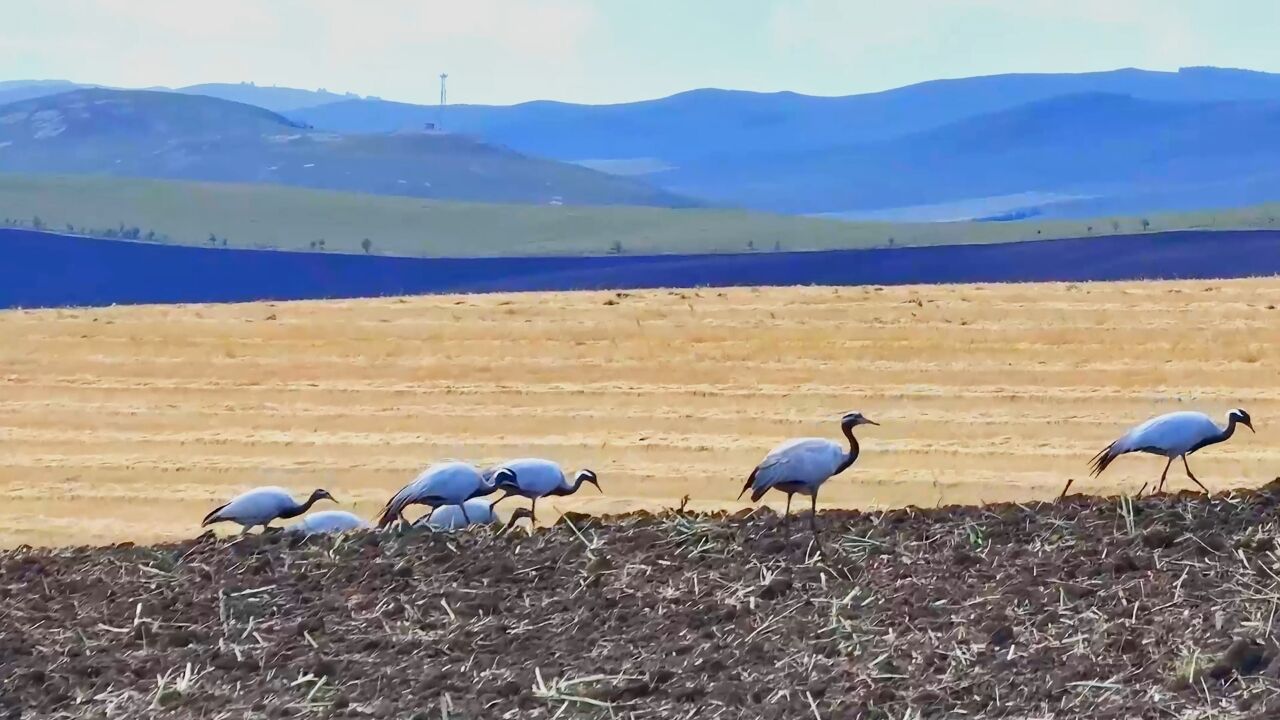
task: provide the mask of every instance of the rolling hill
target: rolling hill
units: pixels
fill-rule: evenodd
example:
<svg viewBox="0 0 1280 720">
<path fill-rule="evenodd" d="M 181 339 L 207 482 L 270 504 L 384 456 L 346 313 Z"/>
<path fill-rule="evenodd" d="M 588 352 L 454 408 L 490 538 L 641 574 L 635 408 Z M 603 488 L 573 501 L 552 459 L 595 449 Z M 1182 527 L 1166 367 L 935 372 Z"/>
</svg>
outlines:
<svg viewBox="0 0 1280 720">
<path fill-rule="evenodd" d="M 71 91 L 85 86 L 63 80 L 11 80 L 7 81 L 0 81 L 0 105 Z"/>
<path fill-rule="evenodd" d="M 733 210 L 632 207 L 584 207 L 462 203 L 272 186 L 86 176 L 0 175 L 0 226 L 49 229 L 73 234 L 148 239 L 163 243 L 207 246 L 212 235 L 218 247 L 293 250 L 322 250 L 332 253 L 441 257 L 706 253 L 758 253 L 771 256 L 778 251 L 876 248 L 935 245 L 981 244 L 1163 230 L 1277 229 L 1280 205 L 1263 205 L 1244 209 L 1149 216 L 1145 227 L 1139 217 L 1009 222 L 940 222 L 918 223 L 851 222 Z"/>
<path fill-rule="evenodd" d="M 247 83 L 206 83 L 176 88 L 173 92 L 191 95 L 199 95 L 258 106 L 276 112 L 282 113 L 320 105 L 357 99 L 361 97 L 352 93 L 338 94 L 321 89 L 315 91 L 295 88 L 272 86 L 262 86 Z"/>
<path fill-rule="evenodd" d="M 666 174 L 666 186 L 702 197 L 785 212 L 818 212 L 832 208 L 871 209 L 1036 191 L 1077 198 L 1114 198 L 1130 193 L 1154 193 L 1162 190 L 1191 192 L 1203 186 L 1255 183 L 1271 188 L 1271 198 L 1280 194 L 1280 100 L 1191 103 L 1140 100 L 1127 96 L 1093 93 L 1059 97 L 973 118 L 889 141 L 811 151 L 720 157 L 716 163 L 677 169 Z"/>
<path fill-rule="evenodd" d="M 636 181 L 554 161 L 532 158 L 464 136 L 415 132 L 342 136 L 313 130 L 265 109 L 208 97 L 159 92 L 88 89 L 28 100 L 0 107 L 0 170 L 11 172 L 69 173 L 277 184 L 380 194 L 490 202 L 688 206 L 693 202 Z"/>
<path fill-rule="evenodd" d="M 565 160 L 653 157 L 675 162 L 723 154 L 793 151 L 889 140 L 966 119 L 1064 95 L 1095 93 L 1128 95 L 1141 99 L 1175 102 L 1280 99 L 1280 74 L 1216 68 L 1185 68 L 1175 73 L 1130 69 L 1080 74 L 1014 74 L 931 81 L 880 92 L 837 97 L 808 96 L 789 92 L 765 93 L 712 89 L 695 90 L 659 99 L 615 105 L 586 105 L 541 101 L 508 106 L 453 105 L 445 109 L 444 125 L 452 131 L 473 134 L 520 151 Z M 296 111 L 292 116 L 320 128 L 341 132 L 385 132 L 436 120 L 438 108 L 372 99 L 349 99 Z"/>
<path fill-rule="evenodd" d="M 1077 217 L 1095 214 L 1185 210 L 1210 205 L 1242 205 L 1277 197 L 1277 186 L 1266 170 L 1275 101 L 1280 100 L 1280 75 L 1218 68 L 1186 68 L 1175 73 L 1126 69 L 1102 73 L 1006 75 L 934 81 L 878 93 L 841 97 L 700 90 L 651 101 L 604 107 L 538 102 L 508 107 L 452 106 L 444 111 L 444 126 L 523 151 L 642 177 L 669 190 L 722 203 L 780 212 L 832 213 L 970 200 L 979 208 L 989 196 L 1034 193 L 1068 199 L 1028 210 Z M 437 108 L 367 100 L 348 100 L 292 113 L 314 126 L 344 131 L 410 126 L 437 119 Z M 1260 146 L 1260 155 L 1250 159 L 1249 138 Z"/>
</svg>

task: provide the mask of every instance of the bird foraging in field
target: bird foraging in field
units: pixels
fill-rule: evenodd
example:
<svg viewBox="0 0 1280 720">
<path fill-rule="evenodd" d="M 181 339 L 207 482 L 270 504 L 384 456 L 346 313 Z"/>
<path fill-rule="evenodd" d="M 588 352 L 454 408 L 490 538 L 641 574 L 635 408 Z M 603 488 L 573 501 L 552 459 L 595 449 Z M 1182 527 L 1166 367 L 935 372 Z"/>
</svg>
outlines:
<svg viewBox="0 0 1280 720">
<path fill-rule="evenodd" d="M 1119 456 L 1133 452 L 1140 452 L 1164 456 L 1168 459 L 1156 490 L 1162 492 L 1170 466 L 1175 458 L 1181 458 L 1188 477 L 1208 494 L 1208 490 L 1191 472 L 1186 456 L 1206 446 L 1223 442 L 1232 437 L 1238 423 L 1255 432 L 1249 415 L 1244 409 L 1233 409 L 1228 414 L 1225 428 L 1221 428 L 1208 416 L 1202 412 L 1182 411 L 1169 413 L 1155 417 L 1133 428 L 1094 456 L 1091 461 L 1091 475 L 1097 477 Z"/>
<path fill-rule="evenodd" d="M 457 530 L 476 525 L 491 525 L 500 521 L 493 507 L 496 503 L 491 503 L 482 498 L 473 498 L 460 505 L 447 505 L 439 507 L 415 521 L 412 527 L 419 528 L 428 528 L 439 531 Z M 517 508 L 500 532 L 505 533 L 521 519 L 532 518 L 531 510 L 524 508 Z M 465 508 L 466 514 L 462 514 Z"/>
<path fill-rule="evenodd" d="M 363 519 L 350 512 L 338 510 L 329 510 L 311 513 L 298 522 L 285 528 L 286 532 L 297 533 L 305 535 L 339 533 L 371 529 L 372 525 Z"/>
<path fill-rule="evenodd" d="M 817 542 L 816 500 L 819 489 L 830 478 L 844 471 L 856 461 L 860 452 L 860 446 L 852 431 L 855 427 L 866 424 L 879 425 L 857 412 L 851 412 L 841 418 L 841 429 L 849 444 L 847 452 L 841 444 L 824 438 L 801 438 L 784 442 L 771 451 L 748 477 L 738 498 L 751 489 L 751 502 L 757 502 L 772 488 L 788 495 L 783 524 L 787 522 L 793 494 L 809 495 L 811 499 L 811 529 Z"/>
<path fill-rule="evenodd" d="M 397 520 L 404 522 L 403 512 L 409 505 L 420 504 L 426 505 L 434 509 L 443 506 L 461 506 L 462 515 L 470 521 L 465 504 L 467 500 L 486 496 L 495 492 L 500 484 L 513 474 L 510 470 L 499 469 L 487 478 L 476 468 L 468 463 L 451 461 L 431 465 L 389 500 L 380 513 L 376 527 L 385 527 Z"/>
<path fill-rule="evenodd" d="M 549 496 L 566 496 L 576 493 L 585 481 L 593 485 L 602 493 L 596 473 L 588 469 L 582 469 L 576 475 L 574 481 L 570 482 L 559 464 L 549 460 L 537 458 L 522 458 L 507 462 L 497 468 L 493 472 L 505 469 L 511 473 L 496 483 L 498 488 L 506 493 L 493 504 L 513 496 L 518 496 L 531 499 L 530 511 L 536 515 L 536 503 L 539 498 Z"/>
<path fill-rule="evenodd" d="M 253 527 L 261 524 L 265 532 L 270 522 L 277 519 L 286 519 L 296 517 L 308 511 L 317 501 L 325 499 L 337 502 L 325 489 L 315 489 L 306 502 L 300 504 L 295 501 L 286 489 L 272 486 L 255 488 L 240 495 L 206 515 L 200 526 L 205 527 L 217 522 L 232 522 L 242 525 L 242 535 Z"/>
</svg>

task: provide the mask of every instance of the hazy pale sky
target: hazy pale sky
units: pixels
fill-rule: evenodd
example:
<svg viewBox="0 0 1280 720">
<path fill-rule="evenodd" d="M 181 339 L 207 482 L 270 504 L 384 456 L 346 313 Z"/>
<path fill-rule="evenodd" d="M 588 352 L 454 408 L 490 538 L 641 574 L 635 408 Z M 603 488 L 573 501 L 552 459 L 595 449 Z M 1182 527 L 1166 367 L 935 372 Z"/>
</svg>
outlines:
<svg viewBox="0 0 1280 720">
<path fill-rule="evenodd" d="M 55 78 L 131 87 L 241 81 L 355 92 L 408 101 L 432 101 L 437 94 L 439 72 L 449 72 L 451 102 L 506 103 L 541 98 L 600 103 L 657 97 L 699 86 L 836 95 L 885 89 L 928 79 L 1008 72 L 1088 71 L 1129 67 L 1172 69 L 1187 65 L 1214 65 L 1280 71 L 1280 45 L 1273 36 L 1280 23 L 1280 1 L 1263 0 L 219 0 L 6 0 L 0 4 L 0 79 Z"/>
</svg>

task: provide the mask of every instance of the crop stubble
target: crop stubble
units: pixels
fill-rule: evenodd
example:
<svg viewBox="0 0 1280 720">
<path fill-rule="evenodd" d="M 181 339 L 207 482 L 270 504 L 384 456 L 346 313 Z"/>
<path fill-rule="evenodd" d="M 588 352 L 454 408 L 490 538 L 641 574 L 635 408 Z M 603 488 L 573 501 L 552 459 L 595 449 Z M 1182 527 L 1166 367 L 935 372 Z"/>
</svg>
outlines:
<svg viewBox="0 0 1280 720">
<path fill-rule="evenodd" d="M 387 495 L 432 460 L 453 457 L 488 462 L 515 455 L 542 455 L 598 470 L 605 490 L 542 504 L 545 522 L 559 511 L 612 512 L 674 505 L 687 493 L 693 510 L 730 508 L 748 470 L 780 439 L 813 434 L 838 438 L 837 415 L 856 408 L 884 424 L 861 432 L 863 455 L 853 469 L 823 488 L 823 505 L 873 507 L 1046 498 L 1074 476 L 1074 491 L 1135 490 L 1160 472 L 1158 458 L 1125 458 L 1099 482 L 1085 479 L 1086 460 L 1132 422 L 1169 409 L 1196 408 L 1219 414 L 1239 404 L 1253 413 L 1259 430 L 1196 457 L 1196 472 L 1212 489 L 1263 483 L 1277 474 L 1280 433 L 1272 429 L 1280 402 L 1273 343 L 1280 326 L 1280 288 L 1271 280 L 1063 285 L 750 289 L 427 297 L 349 301 L 8 311 L 0 318 L 0 545 L 145 542 L 192 537 L 200 518 L 215 502 L 250 486 L 271 482 L 302 491 L 323 485 L 357 513 L 371 517 Z M 1188 482 L 1174 470 L 1174 490 Z"/>
</svg>

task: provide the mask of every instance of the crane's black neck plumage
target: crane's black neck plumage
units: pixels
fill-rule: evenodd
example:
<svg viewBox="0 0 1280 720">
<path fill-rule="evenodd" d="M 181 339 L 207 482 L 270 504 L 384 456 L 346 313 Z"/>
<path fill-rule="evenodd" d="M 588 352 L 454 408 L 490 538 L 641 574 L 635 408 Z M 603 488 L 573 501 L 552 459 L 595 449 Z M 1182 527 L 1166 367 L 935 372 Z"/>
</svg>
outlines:
<svg viewBox="0 0 1280 720">
<path fill-rule="evenodd" d="M 280 513 L 279 518 L 286 519 L 296 517 L 308 511 L 318 500 L 323 497 L 314 491 L 307 501 L 301 504 L 296 504 L 291 508 Z"/>
<path fill-rule="evenodd" d="M 850 449 L 847 455 L 838 466 L 833 474 L 838 474 L 842 472 L 852 465 L 858 457 L 860 451 L 860 447 L 856 438 L 853 434 L 853 423 L 842 424 L 842 430 L 850 445 Z"/>
<path fill-rule="evenodd" d="M 572 495 L 578 491 L 588 476 L 583 473 L 579 473 L 572 485 L 566 486 L 560 486 L 548 493 L 548 495 L 563 496 Z"/>
<path fill-rule="evenodd" d="M 1232 437 L 1239 421 L 1239 416 L 1233 412 L 1228 417 L 1228 422 L 1226 427 L 1217 433 L 1206 438 L 1191 448 L 1187 454 L 1193 453 L 1207 446 L 1220 443 L 1225 441 Z"/>
</svg>

